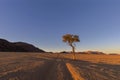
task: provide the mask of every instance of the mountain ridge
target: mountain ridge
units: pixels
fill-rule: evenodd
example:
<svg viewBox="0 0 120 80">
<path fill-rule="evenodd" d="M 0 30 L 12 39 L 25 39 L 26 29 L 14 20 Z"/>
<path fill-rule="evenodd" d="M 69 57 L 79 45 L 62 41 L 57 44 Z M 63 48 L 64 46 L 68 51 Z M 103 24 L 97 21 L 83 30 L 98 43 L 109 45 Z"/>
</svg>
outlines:
<svg viewBox="0 0 120 80">
<path fill-rule="evenodd" d="M 8 40 L 2 39 L 0 37 L 0 52 L 46 52 L 43 50 L 38 48 L 31 44 L 24 42 L 9 42 Z"/>
</svg>

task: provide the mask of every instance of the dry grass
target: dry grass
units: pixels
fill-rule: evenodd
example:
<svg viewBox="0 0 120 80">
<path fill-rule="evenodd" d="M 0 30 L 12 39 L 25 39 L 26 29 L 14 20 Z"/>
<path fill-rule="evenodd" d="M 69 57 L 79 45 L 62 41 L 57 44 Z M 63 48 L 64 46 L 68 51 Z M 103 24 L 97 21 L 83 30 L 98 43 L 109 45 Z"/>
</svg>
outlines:
<svg viewBox="0 0 120 80">
<path fill-rule="evenodd" d="M 99 63 L 112 64 L 116 64 L 120 65 L 120 55 L 103 55 L 89 54 L 76 54 L 76 59 L 79 60 L 89 61 L 95 63 Z M 65 58 L 72 59 L 72 54 L 60 54 L 61 57 Z"/>
</svg>

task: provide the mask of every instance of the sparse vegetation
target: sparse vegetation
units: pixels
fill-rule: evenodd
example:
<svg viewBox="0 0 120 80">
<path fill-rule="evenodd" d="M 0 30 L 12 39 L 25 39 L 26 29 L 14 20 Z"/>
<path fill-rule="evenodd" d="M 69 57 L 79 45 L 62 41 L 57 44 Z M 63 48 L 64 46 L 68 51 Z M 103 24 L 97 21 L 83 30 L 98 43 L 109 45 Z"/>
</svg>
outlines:
<svg viewBox="0 0 120 80">
<path fill-rule="evenodd" d="M 73 60 L 76 59 L 75 56 L 75 42 L 80 42 L 79 36 L 78 35 L 66 34 L 62 36 L 63 40 L 63 42 L 65 42 L 70 46 L 72 47 L 73 56 Z"/>
</svg>

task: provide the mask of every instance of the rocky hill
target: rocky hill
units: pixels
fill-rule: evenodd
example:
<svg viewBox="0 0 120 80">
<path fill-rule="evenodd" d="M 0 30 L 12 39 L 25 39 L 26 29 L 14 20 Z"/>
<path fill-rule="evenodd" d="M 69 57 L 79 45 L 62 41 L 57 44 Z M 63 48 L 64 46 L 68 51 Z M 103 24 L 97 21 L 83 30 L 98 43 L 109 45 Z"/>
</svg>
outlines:
<svg viewBox="0 0 120 80">
<path fill-rule="evenodd" d="M 4 39 L 0 39 L 0 52 L 45 52 L 45 51 L 38 48 L 31 44 L 30 44 L 23 42 L 10 42 Z"/>
<path fill-rule="evenodd" d="M 78 52 L 81 54 L 105 54 L 105 53 L 97 51 L 87 51 L 83 52 Z"/>
</svg>

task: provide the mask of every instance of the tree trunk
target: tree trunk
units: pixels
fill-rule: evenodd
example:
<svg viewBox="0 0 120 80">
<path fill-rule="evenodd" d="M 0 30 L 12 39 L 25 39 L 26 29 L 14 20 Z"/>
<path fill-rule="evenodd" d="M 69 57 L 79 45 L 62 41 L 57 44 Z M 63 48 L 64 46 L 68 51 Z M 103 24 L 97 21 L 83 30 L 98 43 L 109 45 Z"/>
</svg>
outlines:
<svg viewBox="0 0 120 80">
<path fill-rule="evenodd" d="M 75 54 L 75 47 L 72 45 L 71 44 L 73 56 L 73 60 L 75 60 L 76 59 Z"/>
</svg>

